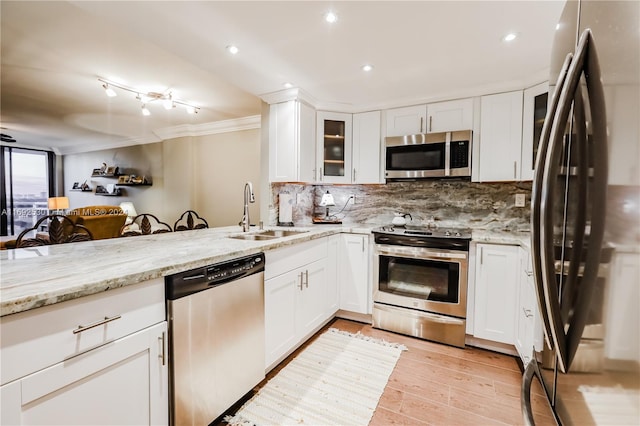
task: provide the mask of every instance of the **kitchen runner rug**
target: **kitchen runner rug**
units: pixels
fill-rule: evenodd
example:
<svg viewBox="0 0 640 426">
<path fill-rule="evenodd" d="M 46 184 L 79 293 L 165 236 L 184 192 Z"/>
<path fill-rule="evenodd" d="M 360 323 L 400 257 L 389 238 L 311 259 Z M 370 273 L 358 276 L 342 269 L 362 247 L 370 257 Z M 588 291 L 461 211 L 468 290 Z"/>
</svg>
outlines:
<svg viewBox="0 0 640 426">
<path fill-rule="evenodd" d="M 354 334 L 331 328 L 315 340 L 281 370 L 232 416 L 223 419 L 231 425 L 367 425 L 371 418 L 392 372 L 405 346 L 358 334 Z"/>
</svg>

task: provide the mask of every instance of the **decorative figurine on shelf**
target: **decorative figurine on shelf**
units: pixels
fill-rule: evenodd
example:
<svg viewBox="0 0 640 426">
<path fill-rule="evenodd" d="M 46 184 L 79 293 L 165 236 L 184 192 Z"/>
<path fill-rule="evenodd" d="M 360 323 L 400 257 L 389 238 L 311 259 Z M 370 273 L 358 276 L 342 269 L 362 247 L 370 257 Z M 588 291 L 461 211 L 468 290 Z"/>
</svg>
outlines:
<svg viewBox="0 0 640 426">
<path fill-rule="evenodd" d="M 105 174 L 107 170 L 107 164 L 103 162 L 102 165 L 101 169 L 100 167 L 100 172 L 101 174 Z"/>
<path fill-rule="evenodd" d="M 84 191 L 90 191 L 91 189 L 89 185 L 88 186 L 86 179 L 83 184 L 80 187 L 81 190 Z"/>
</svg>

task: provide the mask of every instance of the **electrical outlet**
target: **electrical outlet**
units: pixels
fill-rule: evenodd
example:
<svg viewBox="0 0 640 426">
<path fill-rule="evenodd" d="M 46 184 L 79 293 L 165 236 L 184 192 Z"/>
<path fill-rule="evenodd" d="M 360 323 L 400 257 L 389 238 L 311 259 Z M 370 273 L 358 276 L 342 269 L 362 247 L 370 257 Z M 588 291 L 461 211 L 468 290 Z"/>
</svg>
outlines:
<svg viewBox="0 0 640 426">
<path fill-rule="evenodd" d="M 352 204 L 356 204 L 356 195 L 354 194 L 350 194 L 350 198 L 349 198 L 348 202 Z"/>
<path fill-rule="evenodd" d="M 525 194 L 515 194 L 515 206 L 518 207 L 524 207 L 526 199 L 525 198 Z"/>
</svg>

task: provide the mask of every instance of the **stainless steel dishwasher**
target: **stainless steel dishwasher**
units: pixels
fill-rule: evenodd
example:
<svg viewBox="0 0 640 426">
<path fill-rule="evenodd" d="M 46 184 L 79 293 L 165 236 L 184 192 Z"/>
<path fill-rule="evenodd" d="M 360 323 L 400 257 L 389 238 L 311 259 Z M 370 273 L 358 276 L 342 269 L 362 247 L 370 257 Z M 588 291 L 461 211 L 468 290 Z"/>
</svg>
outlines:
<svg viewBox="0 0 640 426">
<path fill-rule="evenodd" d="M 165 278 L 169 332 L 170 362 L 170 423 L 174 425 L 206 425 L 212 422 L 248 392 L 265 377 L 264 341 L 264 252 L 184 272 Z"/>
</svg>

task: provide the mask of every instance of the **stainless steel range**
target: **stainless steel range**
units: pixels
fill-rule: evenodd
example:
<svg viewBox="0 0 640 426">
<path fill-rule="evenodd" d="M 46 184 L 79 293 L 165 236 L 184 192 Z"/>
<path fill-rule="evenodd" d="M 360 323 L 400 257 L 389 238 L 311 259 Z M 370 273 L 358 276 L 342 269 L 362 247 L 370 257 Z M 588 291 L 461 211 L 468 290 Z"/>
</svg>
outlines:
<svg viewBox="0 0 640 426">
<path fill-rule="evenodd" d="M 467 229 L 451 229 L 408 226 L 384 226 L 373 231 L 375 240 L 374 261 L 374 276 L 378 280 L 374 292 L 373 327 L 440 342 L 464 348 L 466 321 L 469 244 L 471 237 L 471 231 Z"/>
</svg>

